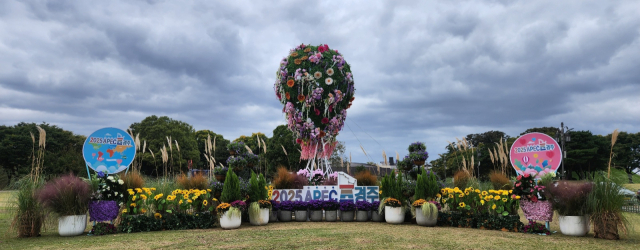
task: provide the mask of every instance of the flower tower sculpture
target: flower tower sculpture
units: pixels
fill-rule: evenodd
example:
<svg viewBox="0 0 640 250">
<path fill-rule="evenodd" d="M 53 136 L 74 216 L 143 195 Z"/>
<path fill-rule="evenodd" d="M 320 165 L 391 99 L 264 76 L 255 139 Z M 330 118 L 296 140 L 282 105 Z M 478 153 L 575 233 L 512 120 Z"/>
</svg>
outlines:
<svg viewBox="0 0 640 250">
<path fill-rule="evenodd" d="M 289 55 L 281 60 L 274 86 L 275 94 L 284 107 L 283 111 L 286 115 L 288 128 L 293 132 L 297 143 L 301 145 L 301 159 L 310 160 L 306 168 L 311 172 L 310 163 L 318 159 L 325 159 L 325 168 L 323 172 L 327 175 L 332 172 L 330 168 L 326 163 L 326 159 L 331 156 L 337 144 L 336 137 L 343 127 L 347 114 L 347 109 L 351 107 L 355 92 L 353 77 L 350 67 L 338 51 L 330 49 L 328 45 L 324 44 L 316 46 L 302 44 L 290 50 Z"/>
</svg>

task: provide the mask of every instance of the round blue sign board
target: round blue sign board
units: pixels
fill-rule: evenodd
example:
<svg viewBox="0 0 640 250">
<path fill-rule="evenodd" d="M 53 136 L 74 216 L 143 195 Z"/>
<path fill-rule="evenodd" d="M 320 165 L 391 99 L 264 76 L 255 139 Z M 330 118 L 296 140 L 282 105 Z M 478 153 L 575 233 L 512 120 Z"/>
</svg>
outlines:
<svg viewBox="0 0 640 250">
<path fill-rule="evenodd" d="M 89 136 L 87 138 L 83 146 L 83 156 L 86 163 L 91 169 L 100 172 L 106 172 L 109 174 L 117 173 L 127 169 L 134 159 L 136 152 L 134 139 L 126 132 L 117 128 L 103 128 L 94 132 Z"/>
</svg>

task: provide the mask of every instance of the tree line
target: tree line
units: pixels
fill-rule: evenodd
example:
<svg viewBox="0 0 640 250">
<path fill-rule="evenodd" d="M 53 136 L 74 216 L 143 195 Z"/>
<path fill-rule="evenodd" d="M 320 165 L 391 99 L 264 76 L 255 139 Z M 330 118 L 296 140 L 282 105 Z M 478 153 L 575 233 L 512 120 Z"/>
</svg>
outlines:
<svg viewBox="0 0 640 250">
<path fill-rule="evenodd" d="M 612 134 L 604 135 L 596 135 L 586 129 L 578 131 L 569 131 L 570 141 L 565 142 L 566 157 L 563 161 L 567 179 L 582 179 L 589 173 L 596 171 L 607 170 L 610 153 L 613 152 L 612 167 L 623 169 L 627 174 L 630 182 L 634 170 L 640 167 L 640 132 L 635 133 L 621 132 L 617 135 L 617 139 L 612 151 L 611 146 Z M 468 162 L 472 154 L 474 162 L 474 175 L 483 179 L 487 179 L 491 171 L 500 171 L 499 163 L 490 159 L 501 141 L 508 151 L 519 136 L 533 132 L 544 133 L 556 139 L 558 129 L 553 127 L 540 127 L 538 128 L 531 128 L 514 137 L 508 135 L 501 131 L 489 131 L 482 133 L 466 135 L 465 139 L 471 147 L 465 151 L 458 149 L 458 140 L 446 146 L 446 152 L 431 162 L 432 169 L 442 176 L 452 177 L 462 166 L 463 157 Z M 507 175 L 513 176 L 517 175 L 511 164 L 506 162 Z"/>
</svg>

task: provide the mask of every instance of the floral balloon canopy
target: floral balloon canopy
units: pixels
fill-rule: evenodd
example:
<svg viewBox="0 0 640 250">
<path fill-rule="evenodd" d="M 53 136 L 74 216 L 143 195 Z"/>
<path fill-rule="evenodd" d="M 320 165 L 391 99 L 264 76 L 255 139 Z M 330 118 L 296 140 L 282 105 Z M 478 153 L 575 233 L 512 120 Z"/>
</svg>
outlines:
<svg viewBox="0 0 640 250">
<path fill-rule="evenodd" d="M 281 61 L 274 87 L 277 98 L 284 106 L 283 111 L 286 115 L 288 127 L 297 138 L 296 142 L 301 145 L 301 159 L 309 159 L 329 157 L 337 145 L 336 137 L 344 125 L 347 114 L 347 110 L 351 105 L 354 98 L 354 80 L 349 65 L 337 50 L 331 50 L 327 44 L 314 46 L 301 44 L 291 50 L 288 56 Z"/>
</svg>

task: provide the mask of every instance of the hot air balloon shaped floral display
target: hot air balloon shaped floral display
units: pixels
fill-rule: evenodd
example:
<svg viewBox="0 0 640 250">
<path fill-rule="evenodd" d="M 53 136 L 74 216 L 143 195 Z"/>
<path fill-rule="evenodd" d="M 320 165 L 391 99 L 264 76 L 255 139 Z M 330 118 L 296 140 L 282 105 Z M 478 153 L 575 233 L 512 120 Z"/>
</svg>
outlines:
<svg viewBox="0 0 640 250">
<path fill-rule="evenodd" d="M 352 73 L 349 65 L 338 51 L 330 49 L 328 45 L 324 44 L 316 46 L 302 44 L 290 50 L 289 55 L 281 60 L 274 86 L 275 94 L 284 107 L 283 111 L 286 115 L 288 128 L 294 133 L 297 143 L 301 145 L 301 159 L 305 160 L 326 159 L 331 155 L 337 144 L 336 137 L 343 127 L 347 114 L 347 109 L 351 107 L 354 96 L 354 82 Z"/>
</svg>

